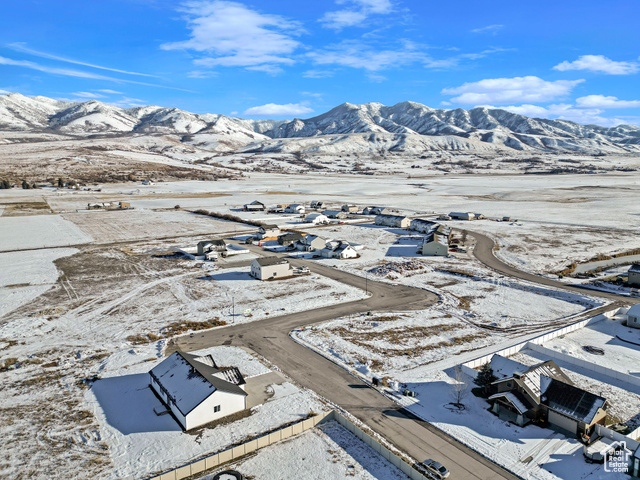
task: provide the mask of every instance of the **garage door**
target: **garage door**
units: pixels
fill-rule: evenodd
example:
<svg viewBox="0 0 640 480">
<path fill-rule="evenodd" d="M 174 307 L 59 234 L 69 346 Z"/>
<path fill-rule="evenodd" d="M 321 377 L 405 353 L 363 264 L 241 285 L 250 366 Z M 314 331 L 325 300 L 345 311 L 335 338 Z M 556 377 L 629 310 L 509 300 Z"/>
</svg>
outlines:
<svg viewBox="0 0 640 480">
<path fill-rule="evenodd" d="M 548 418 L 549 423 L 555 426 L 573 434 L 577 434 L 577 423 L 576 421 L 550 410 Z"/>
</svg>

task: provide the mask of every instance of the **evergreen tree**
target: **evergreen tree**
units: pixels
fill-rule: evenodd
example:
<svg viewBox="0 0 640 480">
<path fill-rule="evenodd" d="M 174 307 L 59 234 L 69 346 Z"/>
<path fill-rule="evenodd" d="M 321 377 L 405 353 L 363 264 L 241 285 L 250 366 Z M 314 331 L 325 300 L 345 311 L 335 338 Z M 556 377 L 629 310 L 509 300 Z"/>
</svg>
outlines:
<svg viewBox="0 0 640 480">
<path fill-rule="evenodd" d="M 62 188 L 64 187 L 64 183 L 62 179 L 63 178 L 58 178 L 58 183 L 57 181 L 58 188 Z"/>
<path fill-rule="evenodd" d="M 25 181 L 27 180 L 23 180 L 22 183 L 22 188 L 25 189 L 30 189 L 30 185 Z"/>
<path fill-rule="evenodd" d="M 11 187 L 11 185 L 8 180 L 4 179 L 3 178 L 0 182 L 0 189 L 10 189 Z"/>
<path fill-rule="evenodd" d="M 482 366 L 474 380 L 475 384 L 482 388 L 484 394 L 487 395 L 490 391 L 492 383 L 498 379 L 495 375 L 489 363 Z"/>
</svg>

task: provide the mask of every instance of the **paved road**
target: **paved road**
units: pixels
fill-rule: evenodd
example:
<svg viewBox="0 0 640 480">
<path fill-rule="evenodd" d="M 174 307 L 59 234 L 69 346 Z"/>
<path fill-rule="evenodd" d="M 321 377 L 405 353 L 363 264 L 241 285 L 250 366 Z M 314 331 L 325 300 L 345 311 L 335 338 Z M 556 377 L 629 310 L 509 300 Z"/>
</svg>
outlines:
<svg viewBox="0 0 640 480">
<path fill-rule="evenodd" d="M 166 351 L 167 355 L 178 349 L 189 351 L 220 345 L 230 345 L 248 347 L 271 361 L 298 383 L 311 389 L 351 413 L 400 449 L 418 460 L 434 458 L 446 465 L 455 479 L 513 479 L 517 478 L 502 468 L 489 461 L 456 440 L 409 413 L 330 360 L 295 342 L 289 336 L 289 332 L 296 327 L 318 323 L 339 317 L 371 311 L 425 309 L 437 302 L 438 296 L 426 290 L 374 281 L 311 261 L 300 259 L 289 259 L 294 266 L 308 266 L 311 271 L 367 291 L 371 295 L 364 299 L 266 319 L 256 322 L 237 325 L 176 338 L 171 342 Z M 263 250 L 256 247 L 248 247 L 253 251 L 264 254 Z"/>
<path fill-rule="evenodd" d="M 524 272 L 496 258 L 493 253 L 495 242 L 489 237 L 483 234 L 471 231 L 466 232 L 477 240 L 473 252 L 474 256 L 482 263 L 488 267 L 503 274 L 531 282 L 564 290 L 580 294 L 603 298 L 624 304 L 634 304 L 640 302 L 640 299 L 608 292 L 604 292 L 575 285 Z"/>
</svg>

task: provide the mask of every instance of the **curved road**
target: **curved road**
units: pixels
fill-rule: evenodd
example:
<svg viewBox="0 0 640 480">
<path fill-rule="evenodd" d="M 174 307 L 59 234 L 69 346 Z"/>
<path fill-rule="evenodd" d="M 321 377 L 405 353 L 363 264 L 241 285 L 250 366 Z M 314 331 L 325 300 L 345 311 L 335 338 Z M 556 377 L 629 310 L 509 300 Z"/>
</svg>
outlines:
<svg viewBox="0 0 640 480">
<path fill-rule="evenodd" d="M 477 232 L 465 230 L 467 233 L 476 239 L 476 244 L 473 250 L 474 256 L 482 263 L 486 266 L 500 273 L 531 282 L 584 295 L 588 295 L 614 301 L 623 304 L 631 304 L 640 302 L 640 300 L 627 296 L 586 288 L 573 284 L 568 284 L 555 280 L 522 271 L 496 258 L 493 252 L 495 245 L 495 241 L 486 235 Z"/>
<path fill-rule="evenodd" d="M 289 259 L 293 266 L 306 266 L 313 272 L 367 291 L 371 295 L 364 299 L 270 318 L 257 322 L 235 325 L 176 338 L 168 345 L 166 355 L 178 349 L 191 351 L 218 345 L 231 345 L 249 348 L 273 362 L 291 378 L 348 411 L 396 446 L 418 460 L 433 458 L 448 466 L 454 479 L 513 479 L 517 477 L 501 467 L 489 461 L 453 438 L 414 416 L 328 359 L 293 341 L 288 333 L 296 327 L 369 311 L 424 309 L 438 302 L 438 296 L 425 290 L 375 281 L 302 259 Z M 630 297 L 587 289 L 521 271 L 497 259 L 493 254 L 494 242 L 490 237 L 474 232 L 467 232 L 477 240 L 473 255 L 488 267 L 503 274 L 542 285 L 600 297 L 620 303 L 635 303 Z M 262 248 L 248 247 L 263 256 Z"/>
<path fill-rule="evenodd" d="M 463 480 L 480 479 L 513 479 L 518 478 L 483 457 L 456 440 L 401 408 L 395 403 L 323 356 L 293 341 L 289 336 L 289 332 L 296 327 L 369 311 L 425 309 L 439 301 L 438 296 L 431 292 L 416 288 L 374 281 L 308 260 L 289 259 L 294 266 L 307 266 L 311 271 L 369 292 L 371 296 L 364 299 L 265 319 L 260 321 L 201 332 L 173 339 L 165 350 L 167 355 L 178 349 L 191 351 L 218 345 L 231 345 L 249 348 L 271 361 L 295 381 L 345 409 L 400 449 L 420 461 L 433 457 L 450 468 L 452 478 Z M 263 253 L 262 249 L 250 247 L 253 251 Z"/>
</svg>

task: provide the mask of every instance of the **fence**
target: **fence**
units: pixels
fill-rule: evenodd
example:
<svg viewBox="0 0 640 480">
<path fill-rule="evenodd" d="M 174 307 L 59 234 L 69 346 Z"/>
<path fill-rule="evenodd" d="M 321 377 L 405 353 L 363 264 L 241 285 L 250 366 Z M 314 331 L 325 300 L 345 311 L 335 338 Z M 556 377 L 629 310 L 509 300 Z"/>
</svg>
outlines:
<svg viewBox="0 0 640 480">
<path fill-rule="evenodd" d="M 211 455 L 194 462 L 187 464 L 153 477 L 149 477 L 148 480 L 181 480 L 199 474 L 223 464 L 240 458 L 255 451 L 304 432 L 318 425 L 332 420 L 337 422 L 352 433 L 404 473 L 412 480 L 431 480 L 430 478 L 417 471 L 404 460 L 392 452 L 377 440 L 362 430 L 352 422 L 335 410 L 317 415 L 254 439 L 237 446 Z"/>
<path fill-rule="evenodd" d="M 626 435 L 616 432 L 600 424 L 596 424 L 595 429 L 596 434 L 602 437 L 610 438 L 615 441 L 621 442 L 625 442 L 627 448 L 634 451 L 640 446 L 640 442 L 634 439 L 633 435 L 637 432 L 636 431 L 629 433 L 631 434 Z"/>
<path fill-rule="evenodd" d="M 541 345 L 555 338 L 583 328 L 588 325 L 614 316 L 618 310 L 612 310 L 591 318 L 577 322 L 530 339 L 528 339 L 504 349 L 491 353 L 464 363 L 459 366 L 462 371 L 473 378 L 475 378 L 477 374 L 476 368 L 490 362 L 493 356 L 497 354 L 506 357 L 513 355 L 523 349 L 530 343 L 537 345 Z"/>
<path fill-rule="evenodd" d="M 580 359 L 536 344 L 533 344 L 528 347 L 534 351 L 544 355 L 582 368 L 611 378 L 620 381 L 627 383 L 634 386 L 640 387 L 640 378 L 636 377 L 632 375 L 601 366 L 594 362 Z"/>
</svg>

